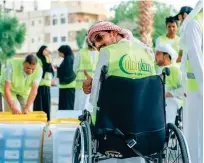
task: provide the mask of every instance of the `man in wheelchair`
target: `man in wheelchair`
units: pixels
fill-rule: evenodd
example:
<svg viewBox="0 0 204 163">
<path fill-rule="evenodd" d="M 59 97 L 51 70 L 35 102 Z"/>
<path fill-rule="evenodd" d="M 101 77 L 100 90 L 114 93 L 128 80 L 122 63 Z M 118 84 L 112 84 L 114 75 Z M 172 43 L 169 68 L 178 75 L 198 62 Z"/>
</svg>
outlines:
<svg viewBox="0 0 204 163">
<path fill-rule="evenodd" d="M 183 104 L 184 91 L 182 85 L 182 74 L 180 68 L 180 64 L 175 62 L 178 56 L 177 52 L 173 49 L 171 45 L 167 44 L 161 44 L 156 47 L 155 60 L 156 64 L 159 66 L 156 73 L 159 75 L 161 75 L 164 68 L 168 67 L 170 70 L 170 75 L 166 77 L 165 93 L 166 101 L 166 122 L 169 123 L 174 123 L 176 118 L 177 112 L 179 113 L 179 108 L 180 110 Z"/>
<path fill-rule="evenodd" d="M 179 135 L 179 147 L 182 143 L 182 163 L 189 163 L 185 143 L 181 134 L 173 124 L 166 126 L 165 117 L 165 110 L 164 83 L 159 76 L 156 75 L 154 64 L 150 48 L 146 46 L 138 40 L 131 40 L 130 33 L 110 22 L 99 22 L 90 28 L 88 32 L 88 40 L 90 44 L 100 50 L 99 59 L 93 80 L 85 71 L 86 79 L 83 84 L 83 89 L 86 94 L 91 94 L 90 101 L 93 104 L 95 113 L 91 116 L 97 116 L 90 124 L 89 114 L 85 111 L 83 115 L 80 117 L 81 123 L 75 134 L 72 157 L 72 162 L 77 163 L 81 162 L 90 163 L 96 162 L 109 158 L 111 162 L 133 163 L 156 162 L 161 163 L 168 157 L 163 157 L 163 150 L 167 149 L 171 134 L 174 133 L 174 137 Z M 98 155 L 99 152 L 103 156 Z M 103 162 L 109 162 L 106 160 Z"/>
</svg>

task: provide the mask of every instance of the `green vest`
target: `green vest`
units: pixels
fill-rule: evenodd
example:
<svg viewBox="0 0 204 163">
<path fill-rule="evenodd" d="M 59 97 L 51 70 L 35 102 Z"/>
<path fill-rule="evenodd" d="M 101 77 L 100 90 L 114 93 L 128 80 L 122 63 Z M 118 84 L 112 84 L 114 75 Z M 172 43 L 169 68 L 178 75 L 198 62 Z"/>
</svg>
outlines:
<svg viewBox="0 0 204 163">
<path fill-rule="evenodd" d="M 179 45 L 180 37 L 176 35 L 176 38 L 175 36 L 174 41 L 172 45 L 170 41 L 172 39 L 169 39 L 166 35 L 162 35 L 159 37 L 160 43 L 161 44 L 171 44 L 175 51 L 179 54 L 180 49 Z"/>
<path fill-rule="evenodd" d="M 168 67 L 170 70 L 170 76 L 166 76 L 166 83 L 165 88 L 166 86 L 166 91 L 170 90 L 168 91 L 170 91 L 174 89 L 176 89 L 180 86 L 178 85 L 179 83 L 179 78 L 181 75 L 180 64 L 176 63 L 173 64 L 172 64 Z M 183 100 L 182 99 L 178 99 L 177 97 L 177 101 L 178 101 L 182 107 L 183 103 Z"/>
<path fill-rule="evenodd" d="M 108 46 L 104 48 L 103 49 L 109 53 L 108 74 L 108 76 L 116 76 L 121 77 L 134 79 L 138 79 L 154 75 L 156 75 L 154 62 L 152 59 L 151 55 L 142 47 L 138 45 L 133 41 L 124 40 L 120 40 L 117 44 L 113 44 Z M 92 112 L 92 121 L 95 125 L 96 115 L 95 117 L 95 112 Z"/>
<path fill-rule="evenodd" d="M 83 48 L 85 49 L 81 49 L 79 53 L 80 53 L 80 62 L 79 66 L 76 71 L 76 89 L 82 89 L 82 86 L 83 82 L 86 78 L 84 74 L 84 70 L 86 70 L 91 77 L 93 77 L 96 67 L 96 65 L 98 61 L 99 53 L 96 51 L 95 50 L 96 56 L 95 54 L 95 59 L 92 63 L 91 60 L 91 55 L 90 57 L 88 48 Z"/>
<path fill-rule="evenodd" d="M 188 55 L 187 57 L 186 67 L 187 69 L 187 90 L 191 92 L 195 92 L 199 90 L 197 83 L 195 79 L 195 76 L 192 70 L 192 68 L 190 64 L 190 62 L 188 58 Z M 195 16 L 194 19 L 198 21 L 200 25 L 200 27 L 202 30 L 202 36 L 203 34 L 203 12 L 201 12 Z M 203 50 L 201 54 L 202 56 L 203 54 Z"/>
<path fill-rule="evenodd" d="M 41 70 L 41 68 L 38 64 L 35 70 L 32 74 L 26 76 L 28 77 L 24 78 L 23 69 L 23 65 L 24 59 L 13 59 L 9 61 L 9 65 L 10 63 L 12 68 L 11 91 L 12 93 L 17 94 L 26 98 L 28 97 L 34 81 L 39 77 Z M 5 91 L 3 91 L 5 80 L 5 70 L 4 73 L 1 79 L 1 84 L 2 82 L 1 89 L 2 94 Z"/>
<path fill-rule="evenodd" d="M 71 83 L 67 84 L 62 84 L 64 85 L 60 84 L 59 83 L 59 88 L 63 89 L 64 88 L 75 88 L 76 86 L 76 80 L 72 81 Z"/>
<path fill-rule="evenodd" d="M 50 88 L 52 79 L 52 73 L 48 72 L 46 72 L 44 76 L 41 80 L 40 82 L 40 86 L 49 86 Z M 38 62 L 41 66 L 42 68 L 43 64 L 42 66 L 42 62 L 38 57 Z M 50 61 L 48 57 L 46 55 L 46 59 L 47 63 L 50 63 Z"/>
<path fill-rule="evenodd" d="M 154 61 L 152 59 L 151 55 L 142 47 L 136 44 L 135 42 L 126 40 L 122 40 L 116 44 L 113 44 L 104 48 L 104 50 L 108 51 L 109 55 L 108 74 L 108 76 L 117 76 L 127 78 L 136 79 L 143 78 L 149 76 L 155 75 L 156 74 L 154 65 Z"/>
</svg>

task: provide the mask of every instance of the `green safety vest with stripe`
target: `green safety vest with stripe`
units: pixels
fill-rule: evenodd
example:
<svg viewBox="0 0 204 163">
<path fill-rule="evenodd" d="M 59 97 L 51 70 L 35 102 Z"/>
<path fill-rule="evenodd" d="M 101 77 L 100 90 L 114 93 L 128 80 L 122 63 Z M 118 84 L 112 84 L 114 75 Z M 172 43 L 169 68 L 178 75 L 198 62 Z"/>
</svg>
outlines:
<svg viewBox="0 0 204 163">
<path fill-rule="evenodd" d="M 179 88 L 177 87 L 182 87 L 179 84 L 181 76 L 180 64 L 178 63 L 173 63 L 175 64 L 171 64 L 168 68 L 170 69 L 170 75 L 168 76 L 166 76 L 166 86 L 165 84 L 166 91 L 170 90 L 169 91 Z M 181 98 L 177 97 L 176 98 L 177 100 L 180 105 L 183 106 L 183 100 Z"/>
<path fill-rule="evenodd" d="M 135 42 L 126 40 L 122 40 L 116 44 L 114 44 L 104 48 L 110 55 L 109 58 L 108 72 L 108 76 L 117 76 L 127 78 L 136 79 L 143 78 L 149 76 L 156 75 L 154 62 L 152 59 L 151 55 L 142 47 L 136 44 Z"/>
<path fill-rule="evenodd" d="M 84 74 L 84 70 L 86 70 L 88 74 L 92 77 L 93 77 L 96 67 L 96 65 L 98 61 L 99 54 L 96 50 L 95 52 L 95 56 L 93 61 L 91 63 L 91 55 L 90 57 L 88 48 L 83 48 L 85 49 L 81 49 L 79 53 L 80 53 L 80 63 L 76 71 L 76 89 L 82 89 L 82 85 L 84 80 L 86 80 L 86 78 Z"/>
<path fill-rule="evenodd" d="M 11 92 L 15 94 L 17 94 L 26 98 L 28 97 L 34 81 L 38 78 L 42 70 L 40 65 L 38 64 L 36 68 L 33 73 L 29 75 L 25 78 L 23 72 L 23 67 L 24 59 L 12 59 L 7 62 L 8 63 L 10 64 L 12 68 L 11 85 Z M 5 77 L 6 73 L 5 72 L 5 68 L 1 77 L 1 82 L 0 90 L 4 95 L 4 89 Z"/>
<path fill-rule="evenodd" d="M 122 40 L 117 43 L 118 44 L 113 44 L 103 48 L 103 50 L 107 51 L 109 55 L 108 70 L 107 75 L 110 76 L 115 76 L 133 79 L 138 79 L 150 76 L 156 75 L 154 62 L 152 59 L 151 55 L 142 47 L 138 45 L 133 41 L 126 40 Z M 92 115 L 92 120 L 94 124 L 95 122 L 95 112 L 93 112 Z"/>
<path fill-rule="evenodd" d="M 52 77 L 52 73 L 50 72 L 46 72 L 43 78 L 42 78 L 40 82 L 40 86 L 47 86 L 51 87 Z M 48 64 L 49 63 L 51 62 L 49 58 L 49 57 L 46 56 L 46 60 Z M 43 67 L 42 62 L 38 57 L 38 62 L 41 66 L 42 67 Z"/>
<path fill-rule="evenodd" d="M 176 38 L 175 36 L 173 44 L 169 41 L 172 39 L 169 39 L 166 35 L 162 35 L 159 37 L 160 43 L 161 44 L 168 44 L 172 45 L 172 46 L 177 53 L 179 54 L 180 49 L 179 45 L 180 37 L 176 35 Z"/>
<path fill-rule="evenodd" d="M 187 72 L 187 90 L 191 92 L 195 92 L 199 90 L 198 85 L 196 81 L 195 76 L 192 70 L 192 68 L 188 57 L 188 53 L 187 56 L 187 60 L 186 64 Z M 200 27 L 202 31 L 202 36 L 203 34 L 203 12 L 201 12 L 195 16 L 194 19 L 195 21 L 196 19 L 199 23 Z M 203 50 L 201 54 L 203 57 Z"/>
</svg>

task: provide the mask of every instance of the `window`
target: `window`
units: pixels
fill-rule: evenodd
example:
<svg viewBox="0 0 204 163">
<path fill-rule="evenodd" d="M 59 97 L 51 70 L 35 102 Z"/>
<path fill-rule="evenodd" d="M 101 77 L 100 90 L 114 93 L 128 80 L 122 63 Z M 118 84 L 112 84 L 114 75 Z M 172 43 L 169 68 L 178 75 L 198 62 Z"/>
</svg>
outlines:
<svg viewBox="0 0 204 163">
<path fill-rule="evenodd" d="M 45 26 L 49 26 L 50 24 L 50 16 L 46 16 L 44 19 L 44 22 Z"/>
<path fill-rule="evenodd" d="M 33 37 L 31 41 L 33 44 L 35 40 L 34 39 Z"/>
<path fill-rule="evenodd" d="M 60 18 L 61 24 L 65 24 L 66 21 L 65 18 L 61 18 L 61 20 Z"/>
<path fill-rule="evenodd" d="M 68 23 L 75 23 L 76 21 L 76 14 L 68 14 Z"/>
<path fill-rule="evenodd" d="M 41 20 L 37 21 L 40 23 L 38 24 L 41 24 Z"/>
<path fill-rule="evenodd" d="M 38 39 L 39 43 L 41 40 L 41 38 L 39 36 Z"/>
<path fill-rule="evenodd" d="M 69 32 L 68 33 L 68 41 L 75 41 L 77 33 L 75 32 L 77 31 L 71 31 Z"/>
<path fill-rule="evenodd" d="M 53 37 L 53 42 L 57 43 L 56 42 L 58 41 L 57 37 Z"/>
<path fill-rule="evenodd" d="M 50 33 L 45 33 L 44 36 L 44 41 L 45 43 L 49 43 L 50 41 Z"/>
<path fill-rule="evenodd" d="M 64 36 L 61 37 L 61 42 L 65 42 L 66 41 L 66 37 Z"/>
<path fill-rule="evenodd" d="M 34 26 L 35 22 L 33 20 L 32 22 L 32 26 Z"/>
<path fill-rule="evenodd" d="M 56 25 L 58 22 L 57 18 L 53 18 L 53 25 Z"/>
</svg>

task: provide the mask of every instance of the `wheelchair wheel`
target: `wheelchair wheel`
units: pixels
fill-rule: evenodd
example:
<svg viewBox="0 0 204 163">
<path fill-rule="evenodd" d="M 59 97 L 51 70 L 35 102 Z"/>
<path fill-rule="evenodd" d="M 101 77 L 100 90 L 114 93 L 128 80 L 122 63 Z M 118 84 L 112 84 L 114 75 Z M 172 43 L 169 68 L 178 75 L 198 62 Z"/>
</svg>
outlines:
<svg viewBox="0 0 204 163">
<path fill-rule="evenodd" d="M 173 124 L 169 123 L 168 125 L 167 123 L 167 141 L 165 145 L 165 147 L 162 153 L 162 157 L 159 158 L 163 160 L 161 161 L 160 159 L 159 163 L 161 162 L 166 163 L 189 163 L 190 161 L 189 159 L 187 146 L 185 142 L 184 138 L 180 130 Z"/>
<path fill-rule="evenodd" d="M 75 133 L 74 140 L 72 148 L 72 163 L 92 163 L 92 154 L 91 143 L 91 139 L 90 128 L 87 122 L 82 122 L 80 126 L 77 129 Z"/>
</svg>

